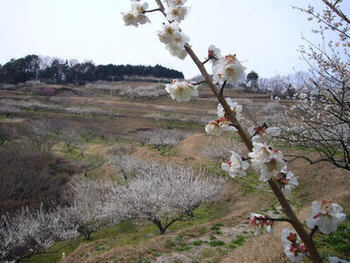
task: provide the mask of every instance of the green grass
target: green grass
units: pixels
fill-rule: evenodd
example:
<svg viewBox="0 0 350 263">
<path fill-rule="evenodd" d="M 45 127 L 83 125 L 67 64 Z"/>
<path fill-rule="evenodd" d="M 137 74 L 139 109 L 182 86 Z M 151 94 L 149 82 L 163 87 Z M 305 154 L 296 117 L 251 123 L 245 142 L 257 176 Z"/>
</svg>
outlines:
<svg viewBox="0 0 350 263">
<path fill-rule="evenodd" d="M 145 242 L 151 237 L 159 235 L 158 227 L 150 223 L 143 226 L 137 226 L 130 220 L 108 228 L 103 229 L 98 232 L 92 234 L 91 240 L 87 240 L 80 238 L 73 240 L 58 242 L 52 247 L 43 253 L 31 257 L 25 260 L 25 262 L 40 263 L 48 262 L 52 263 L 61 261 L 62 253 L 64 252 L 68 255 L 81 245 L 91 243 L 95 243 L 95 252 L 100 253 L 116 247 L 121 247 L 129 245 L 136 245 L 140 243 Z M 194 226 L 220 218 L 227 214 L 226 205 L 220 203 L 218 204 L 204 204 L 202 205 L 194 211 L 194 217 L 186 221 L 177 222 L 170 226 L 167 232 L 175 232 Z M 191 244 L 187 244 L 183 235 L 181 234 L 177 236 L 177 240 L 170 240 L 166 242 L 166 249 L 170 250 L 185 251 L 191 250 L 192 248 Z M 186 237 L 186 238 L 190 236 L 189 232 Z"/>
<path fill-rule="evenodd" d="M 173 147 L 168 145 L 148 145 L 148 147 L 150 150 L 158 152 L 160 155 L 165 156 L 175 156 L 175 153 L 172 151 Z"/>
<path fill-rule="evenodd" d="M 225 242 L 220 240 L 212 240 L 209 242 L 209 246 L 213 247 L 224 246 L 225 244 Z"/>
<path fill-rule="evenodd" d="M 241 182 L 245 194 L 247 194 L 257 192 L 262 189 L 259 189 L 258 186 L 263 184 L 264 183 L 259 180 L 259 176 L 250 172 L 247 172 L 247 175 L 243 177 L 239 176 L 233 179 L 234 182 Z"/>
<path fill-rule="evenodd" d="M 204 129 L 203 125 L 195 122 L 189 122 L 170 120 L 157 120 L 154 122 L 158 125 L 157 126 L 169 128 L 174 128 L 190 130 L 202 130 Z"/>
<path fill-rule="evenodd" d="M 221 164 L 213 163 L 207 163 L 209 164 L 202 165 L 201 168 L 202 171 L 210 175 L 215 175 L 227 178 L 229 178 L 229 174 L 221 169 Z"/>
<path fill-rule="evenodd" d="M 8 118 L 7 117 L 6 115 L 0 115 L 0 120 L 4 120 Z"/>
<path fill-rule="evenodd" d="M 326 260 L 330 256 L 336 256 L 342 259 L 350 260 L 350 222 L 348 219 L 346 222 L 339 225 L 336 232 L 328 235 L 325 235 L 319 232 L 316 233 L 314 237 L 316 245 L 322 257 Z"/>
<path fill-rule="evenodd" d="M 245 241 L 245 236 L 241 235 L 239 235 L 235 238 L 237 239 L 231 240 L 233 241 L 225 246 L 229 248 L 230 249 L 235 249 L 243 245 L 244 245 Z"/>
</svg>

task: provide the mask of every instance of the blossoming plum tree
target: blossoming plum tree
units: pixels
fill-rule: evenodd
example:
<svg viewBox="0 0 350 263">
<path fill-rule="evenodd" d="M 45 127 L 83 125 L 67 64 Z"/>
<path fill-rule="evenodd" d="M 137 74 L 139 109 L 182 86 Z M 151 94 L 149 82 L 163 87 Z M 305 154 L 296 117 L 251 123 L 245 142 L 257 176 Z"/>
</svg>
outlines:
<svg viewBox="0 0 350 263">
<path fill-rule="evenodd" d="M 303 81 L 304 84 L 297 88 L 303 91 L 298 94 L 298 98 L 293 105 L 288 115 L 288 121 L 283 129 L 283 138 L 290 142 L 318 152 L 318 157 L 311 158 L 301 155 L 293 155 L 291 160 L 299 158 L 303 158 L 311 163 L 324 162 L 329 162 L 335 166 L 343 169 L 350 170 L 350 62 L 349 46 L 350 48 L 350 20 L 342 11 L 345 7 L 344 1 L 332 1 L 322 0 L 326 6 L 321 13 L 311 6 L 307 8 L 295 8 L 308 15 L 308 20 L 317 22 L 317 29 L 312 31 L 319 37 L 321 44 L 317 44 L 305 38 L 306 45 L 301 47 L 300 51 L 301 57 L 310 65 L 310 70 L 309 79 Z M 332 40 L 328 40 L 328 36 L 334 36 Z"/>
<path fill-rule="evenodd" d="M 229 162 L 222 164 L 222 169 L 229 172 L 232 177 L 239 175 L 244 177 L 250 161 L 253 167 L 260 175 L 260 181 L 268 183 L 274 194 L 283 208 L 286 218 L 270 218 L 264 215 L 252 213 L 249 222 L 256 227 L 256 234 L 263 231 L 271 233 L 274 221 L 287 221 L 293 226 L 294 230 L 286 229 L 282 230 L 282 243 L 285 254 L 293 262 L 301 262 L 306 255 L 314 262 L 323 262 L 312 240 L 313 233 L 319 228 L 321 232 L 328 234 L 335 231 L 338 224 L 346 218 L 339 205 L 327 201 L 313 202 L 313 211 L 307 222 L 307 226 L 312 229 L 311 233 L 306 230 L 291 207 L 286 196 L 298 185 L 297 179 L 292 172 L 288 171 L 282 152 L 271 144 L 271 138 L 280 135 L 279 127 L 268 127 L 265 123 L 257 127 L 250 128 L 250 135 L 241 124 L 242 106 L 230 98 L 225 98 L 223 94 L 226 83 L 235 84 L 239 79 L 245 70 L 235 54 L 228 54 L 222 57 L 220 49 L 213 45 L 209 46 L 207 59 L 202 62 L 195 53 L 189 43 L 189 37 L 183 33 L 180 27 L 180 22 L 184 20 L 189 8 L 184 6 L 186 0 L 155 0 L 157 8 L 147 11 L 148 5 L 140 0 L 131 0 L 132 12 L 122 14 L 126 25 L 132 25 L 136 26 L 151 21 L 146 17 L 147 13 L 158 11 L 164 15 L 165 21 L 162 28 L 158 33 L 159 40 L 165 45 L 169 53 L 183 60 L 188 54 L 198 68 L 205 82 L 218 100 L 218 120 L 213 120 L 205 127 L 205 131 L 211 135 L 232 137 L 237 132 L 249 151 L 248 157 L 243 157 L 233 151 Z M 166 86 L 166 91 L 170 94 L 171 98 L 179 102 L 189 101 L 193 97 L 198 96 L 198 91 L 194 84 L 184 81 L 175 80 L 170 84 Z M 334 11 L 337 3 L 322 0 Z M 208 72 L 205 66 L 210 61 L 212 66 L 212 77 Z"/>
</svg>

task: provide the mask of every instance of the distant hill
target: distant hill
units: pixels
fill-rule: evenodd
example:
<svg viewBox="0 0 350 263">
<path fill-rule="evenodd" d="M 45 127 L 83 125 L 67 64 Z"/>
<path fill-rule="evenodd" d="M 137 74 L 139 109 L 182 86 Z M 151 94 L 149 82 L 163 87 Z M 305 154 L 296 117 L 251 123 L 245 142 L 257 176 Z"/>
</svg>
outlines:
<svg viewBox="0 0 350 263">
<path fill-rule="evenodd" d="M 175 70 L 164 67 L 158 64 L 154 66 L 134 65 L 116 65 L 112 64 L 104 65 L 95 65 L 93 61 L 86 61 L 81 63 L 76 60 L 65 60 L 57 58 L 44 57 L 36 55 L 29 55 L 18 59 L 12 59 L 2 66 L 0 64 L 0 83 L 15 84 L 32 80 L 37 80 L 48 83 L 69 84 L 84 84 L 88 82 L 92 82 L 101 80 L 106 81 L 114 81 L 127 80 L 135 76 L 153 78 L 172 78 L 183 79 L 184 77 L 183 73 Z"/>
</svg>

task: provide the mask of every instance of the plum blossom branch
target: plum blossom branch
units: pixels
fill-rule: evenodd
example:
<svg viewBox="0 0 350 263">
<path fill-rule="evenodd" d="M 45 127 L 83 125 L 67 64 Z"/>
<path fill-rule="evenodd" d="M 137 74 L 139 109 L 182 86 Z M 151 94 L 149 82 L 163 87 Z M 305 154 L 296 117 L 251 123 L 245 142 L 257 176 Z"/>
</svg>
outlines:
<svg viewBox="0 0 350 263">
<path fill-rule="evenodd" d="M 226 84 L 227 82 L 227 80 L 225 80 L 221 87 L 220 91 L 220 95 L 223 96 L 223 92 Z"/>
<path fill-rule="evenodd" d="M 287 218 L 272 218 L 265 216 L 261 216 L 263 217 L 258 218 L 259 220 L 266 221 L 281 222 L 290 222 L 288 223 L 292 222 Z"/>
<path fill-rule="evenodd" d="M 204 80 L 203 80 L 192 84 L 192 85 L 196 86 L 207 82 Z"/>
<path fill-rule="evenodd" d="M 317 231 L 318 229 L 317 224 L 312 230 L 310 234 L 311 238 L 313 238 L 313 236 Z"/>
<path fill-rule="evenodd" d="M 167 47 L 172 54 L 182 59 L 186 56 L 181 49 L 182 47 L 192 59 L 198 68 L 207 84 L 217 98 L 224 113 L 219 120 L 207 126 L 208 130 L 212 131 L 216 129 L 222 127 L 228 128 L 232 126 L 237 130 L 244 143 L 250 152 L 253 151 L 253 144 L 247 133 L 239 123 L 240 117 L 237 113 L 236 107 L 232 108 L 223 96 L 223 91 L 226 81 L 236 82 L 245 69 L 237 59 L 235 55 L 228 55 L 224 57 L 211 57 L 209 52 L 209 59 L 214 58 L 213 67 L 213 80 L 204 66 L 203 62 L 201 62 L 188 43 L 189 38 L 184 36 L 181 30 L 175 22 L 166 26 L 159 36 L 161 41 L 167 45 Z M 259 148 L 263 148 L 273 156 L 271 160 L 267 162 L 266 167 L 261 167 L 262 177 L 263 181 L 267 181 L 282 207 L 290 222 L 306 245 L 314 262 L 323 262 L 315 247 L 309 234 L 308 234 L 290 206 L 279 185 L 274 177 L 282 168 L 283 161 L 281 155 L 276 151 L 266 145 L 261 144 Z M 168 21 L 173 21 L 169 18 L 175 14 L 166 14 L 169 9 L 165 10 L 161 0 L 155 0 Z M 173 90 L 183 94 L 184 89 L 177 86 L 168 86 L 169 91 Z M 237 169 L 244 173 L 245 164 L 239 162 L 238 156 L 235 161 L 238 165 Z M 175 98 L 179 98 L 184 102 L 191 96 L 192 92 L 182 98 L 170 92 Z M 177 13 L 177 22 L 181 21 L 185 15 Z M 219 92 L 216 86 L 216 83 L 224 85 Z M 255 151 L 251 157 L 257 158 Z M 272 220 L 269 224 L 265 223 L 268 228 L 273 221 Z M 227 164 L 227 169 L 231 169 L 230 164 Z M 208 51 L 215 53 L 214 48 Z M 272 171 L 268 165 L 273 166 Z M 256 222 L 258 227 L 260 227 L 259 222 Z M 255 215 L 254 219 L 259 221 Z"/>
<path fill-rule="evenodd" d="M 317 163 L 329 161 L 330 160 L 326 158 L 315 160 L 317 161 L 314 161 L 309 158 L 305 156 L 299 155 L 287 154 L 289 155 L 285 155 L 285 157 L 294 157 L 291 159 L 285 159 L 286 162 L 292 162 L 298 159 L 303 159 L 307 161 L 311 164 L 315 164 Z"/>
<path fill-rule="evenodd" d="M 336 5 L 338 1 L 337 1 L 333 4 L 332 5 L 329 1 L 325 0 L 322 0 L 326 5 L 334 11 L 337 15 L 348 23 L 350 23 L 350 21 L 344 13 L 336 7 Z"/>
<path fill-rule="evenodd" d="M 211 58 L 208 57 L 205 61 L 202 62 L 203 65 L 210 61 Z"/>
<path fill-rule="evenodd" d="M 155 8 L 157 9 L 147 10 L 143 11 L 143 13 L 149 13 L 158 11 L 162 12 L 163 11 L 159 8 Z"/>
</svg>

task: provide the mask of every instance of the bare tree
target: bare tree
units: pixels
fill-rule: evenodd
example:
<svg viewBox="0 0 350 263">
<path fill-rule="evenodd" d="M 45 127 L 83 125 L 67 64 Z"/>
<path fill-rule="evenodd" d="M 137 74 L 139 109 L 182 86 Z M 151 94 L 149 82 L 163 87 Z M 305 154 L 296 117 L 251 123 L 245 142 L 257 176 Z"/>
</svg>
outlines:
<svg viewBox="0 0 350 263">
<path fill-rule="evenodd" d="M 65 147 L 67 152 L 72 152 L 73 150 L 77 145 L 79 139 L 78 135 L 73 128 L 67 128 L 60 132 L 58 139 L 64 143 Z"/>
<path fill-rule="evenodd" d="M 85 155 L 82 151 L 83 156 L 82 163 L 82 169 L 85 177 L 87 177 L 89 172 L 93 171 L 93 170 L 97 169 L 102 166 L 105 162 L 104 158 L 98 155 Z"/>
<path fill-rule="evenodd" d="M 187 136 L 188 133 L 184 132 L 180 130 L 170 129 L 154 129 L 156 130 L 143 131 L 138 133 L 138 139 L 143 143 L 155 146 L 155 147 L 166 146 L 174 146 L 176 145 Z"/>
<path fill-rule="evenodd" d="M 13 128 L 9 126 L 4 125 L 0 125 L 0 146 L 3 145 L 6 141 L 10 141 L 12 138 L 16 137 L 16 130 Z"/>
</svg>

